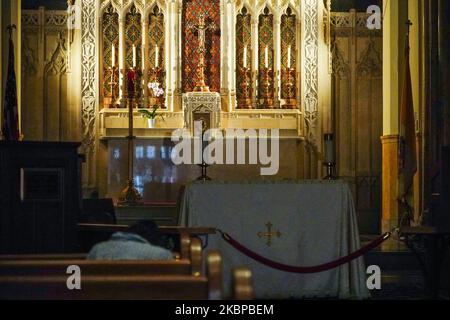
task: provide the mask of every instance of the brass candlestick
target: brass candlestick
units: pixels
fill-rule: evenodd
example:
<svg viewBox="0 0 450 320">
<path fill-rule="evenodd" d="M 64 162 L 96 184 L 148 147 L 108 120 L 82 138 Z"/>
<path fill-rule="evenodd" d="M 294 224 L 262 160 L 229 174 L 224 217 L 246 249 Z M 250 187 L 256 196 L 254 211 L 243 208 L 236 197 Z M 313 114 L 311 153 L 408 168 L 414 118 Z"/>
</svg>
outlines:
<svg viewBox="0 0 450 320">
<path fill-rule="evenodd" d="M 253 109 L 251 95 L 252 95 L 251 78 L 251 69 L 249 68 L 243 67 L 239 69 L 241 74 L 242 80 L 240 84 L 241 92 L 242 96 L 238 99 L 238 108 L 241 109 Z"/>
<path fill-rule="evenodd" d="M 285 99 L 285 103 L 283 106 L 284 109 L 296 109 L 297 107 L 296 95 L 295 90 L 295 84 L 296 80 L 295 69 L 291 68 L 286 68 L 285 73 L 285 85 L 284 83 L 286 96 Z"/>
<path fill-rule="evenodd" d="M 109 104 L 108 105 L 109 108 L 113 108 L 120 104 L 120 102 L 117 96 L 116 95 L 115 89 L 118 83 L 118 69 L 116 66 L 112 66 L 114 67 L 109 68 L 110 76 L 110 80 L 109 84 L 111 93 L 110 92 L 109 98 L 111 99 Z"/>
<path fill-rule="evenodd" d="M 127 138 L 128 144 L 128 178 L 127 185 L 121 193 L 119 200 L 119 204 L 125 206 L 129 206 L 138 205 L 142 202 L 142 198 L 135 186 L 134 181 L 134 141 L 136 138 L 133 133 L 133 114 L 136 91 L 138 86 L 140 85 L 136 85 L 136 81 L 139 77 L 139 70 L 138 72 L 133 68 L 126 71 L 128 72 L 123 72 L 125 75 L 124 79 L 127 96 L 128 112 L 129 122 L 129 130 Z M 141 76 L 142 78 L 142 72 L 140 72 Z"/>
<path fill-rule="evenodd" d="M 264 67 L 266 68 L 261 69 L 261 79 L 262 81 L 261 86 L 262 90 L 261 91 L 260 108 L 267 109 L 273 109 L 274 106 L 273 93 L 271 89 L 271 86 L 273 78 L 273 70 L 270 68 Z"/>
<path fill-rule="evenodd" d="M 134 107 L 138 108 L 141 101 L 143 97 L 143 86 L 142 88 L 143 80 L 143 74 L 142 70 L 134 68 L 133 67 L 133 71 L 135 72 L 135 77 L 134 94 L 133 96 L 135 105 L 132 107 Z"/>
<path fill-rule="evenodd" d="M 205 146 L 204 143 L 205 137 L 205 133 L 207 129 L 205 122 L 202 119 L 202 131 L 201 138 L 202 154 L 201 159 L 202 163 L 198 165 L 201 169 L 201 176 L 197 178 L 197 181 L 209 181 L 212 179 L 208 176 L 207 171 L 208 167 L 210 166 L 206 161 L 204 157 Z"/>
</svg>

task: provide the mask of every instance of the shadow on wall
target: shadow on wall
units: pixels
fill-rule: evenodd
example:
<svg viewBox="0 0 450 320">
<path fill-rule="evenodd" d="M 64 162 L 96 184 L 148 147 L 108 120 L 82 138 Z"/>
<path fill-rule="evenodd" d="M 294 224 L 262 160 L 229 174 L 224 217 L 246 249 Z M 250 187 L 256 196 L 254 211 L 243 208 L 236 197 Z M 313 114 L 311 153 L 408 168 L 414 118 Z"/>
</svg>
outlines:
<svg viewBox="0 0 450 320">
<path fill-rule="evenodd" d="M 46 9 L 53 10 L 66 10 L 67 8 L 67 1 L 65 0 L 22 0 L 22 9 L 30 10 L 31 9 L 37 9 L 41 6 L 45 7 Z"/>
<path fill-rule="evenodd" d="M 351 9 L 355 9 L 359 12 L 365 12 L 370 5 L 377 5 L 381 7 L 382 7 L 382 0 L 333 0 L 332 3 L 332 11 L 335 12 L 347 12 Z M 325 4 L 328 0 L 323 0 Z"/>
</svg>

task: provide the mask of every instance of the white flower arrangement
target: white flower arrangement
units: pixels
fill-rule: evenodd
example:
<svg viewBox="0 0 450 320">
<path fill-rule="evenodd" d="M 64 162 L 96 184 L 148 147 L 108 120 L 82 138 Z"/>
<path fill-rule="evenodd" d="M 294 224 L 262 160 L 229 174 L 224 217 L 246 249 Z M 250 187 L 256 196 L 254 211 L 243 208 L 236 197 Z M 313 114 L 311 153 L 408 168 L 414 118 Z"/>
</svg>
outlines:
<svg viewBox="0 0 450 320">
<path fill-rule="evenodd" d="M 164 94 L 164 90 L 159 86 L 159 83 L 155 82 L 151 82 L 148 84 L 148 88 L 151 90 L 152 90 L 154 98 L 155 97 L 160 97 Z"/>
</svg>

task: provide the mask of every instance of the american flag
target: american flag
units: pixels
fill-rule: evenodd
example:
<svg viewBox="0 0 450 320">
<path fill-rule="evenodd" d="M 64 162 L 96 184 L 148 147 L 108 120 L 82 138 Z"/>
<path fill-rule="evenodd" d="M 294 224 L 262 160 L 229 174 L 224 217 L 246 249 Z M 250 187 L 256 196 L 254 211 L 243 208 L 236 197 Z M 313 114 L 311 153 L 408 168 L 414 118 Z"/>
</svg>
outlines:
<svg viewBox="0 0 450 320">
<path fill-rule="evenodd" d="M 399 202 L 402 207 L 400 210 L 405 210 L 407 215 L 410 220 L 414 221 L 413 206 L 409 204 L 409 198 L 412 198 L 413 190 L 414 176 L 417 171 L 417 156 L 415 119 L 413 102 L 412 83 L 410 68 L 409 32 L 408 32 L 406 48 L 405 67 L 405 75 L 402 94 L 399 117 L 399 128 L 398 171 L 400 176 L 401 182 Z"/>
<path fill-rule="evenodd" d="M 5 100 L 4 106 L 2 128 L 2 132 L 3 136 L 6 141 L 18 141 L 20 137 L 18 117 L 17 89 L 15 70 L 14 44 L 12 40 L 12 28 L 14 27 L 9 27 L 10 34 L 9 45 L 9 52 L 8 69 L 6 86 L 5 91 Z"/>
</svg>

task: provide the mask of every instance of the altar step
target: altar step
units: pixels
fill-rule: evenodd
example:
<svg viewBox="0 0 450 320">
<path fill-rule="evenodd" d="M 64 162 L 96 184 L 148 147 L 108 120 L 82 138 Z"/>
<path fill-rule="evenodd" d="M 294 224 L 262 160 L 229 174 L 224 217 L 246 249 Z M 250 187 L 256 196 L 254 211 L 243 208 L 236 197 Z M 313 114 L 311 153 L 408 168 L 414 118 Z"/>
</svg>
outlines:
<svg viewBox="0 0 450 320">
<path fill-rule="evenodd" d="M 389 239 L 379 247 L 371 251 L 364 256 L 366 264 L 366 266 L 375 265 L 379 266 L 382 271 L 413 270 L 421 271 L 420 265 L 414 253 L 409 250 L 403 242 L 395 239 Z M 364 245 L 377 237 L 361 235 L 361 244 Z"/>
<path fill-rule="evenodd" d="M 376 265 L 380 267 L 381 271 L 381 290 L 370 290 L 372 300 L 420 300 L 425 298 L 424 279 L 420 265 L 415 254 L 408 249 L 404 243 L 396 239 L 391 238 L 375 249 L 368 253 L 364 256 L 365 260 L 366 266 Z M 377 237 L 375 236 L 363 236 L 361 238 L 361 242 L 363 246 Z"/>
</svg>

